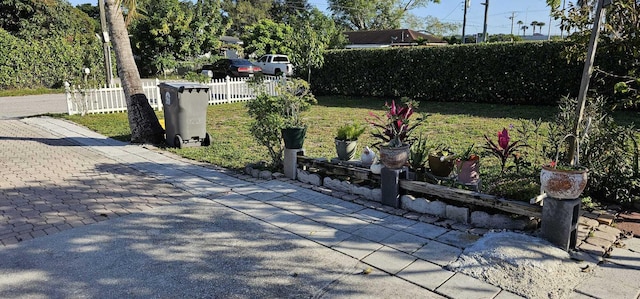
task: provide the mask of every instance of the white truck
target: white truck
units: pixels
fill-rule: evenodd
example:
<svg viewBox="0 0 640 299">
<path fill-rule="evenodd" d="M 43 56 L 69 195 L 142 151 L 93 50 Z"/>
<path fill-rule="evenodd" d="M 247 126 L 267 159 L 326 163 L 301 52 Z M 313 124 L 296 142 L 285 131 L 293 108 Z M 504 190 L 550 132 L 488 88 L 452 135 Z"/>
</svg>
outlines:
<svg viewBox="0 0 640 299">
<path fill-rule="evenodd" d="M 276 54 L 268 54 L 259 58 L 255 64 L 261 68 L 263 73 L 269 75 L 279 75 L 284 74 L 287 76 L 293 76 L 293 66 L 286 55 Z"/>
</svg>

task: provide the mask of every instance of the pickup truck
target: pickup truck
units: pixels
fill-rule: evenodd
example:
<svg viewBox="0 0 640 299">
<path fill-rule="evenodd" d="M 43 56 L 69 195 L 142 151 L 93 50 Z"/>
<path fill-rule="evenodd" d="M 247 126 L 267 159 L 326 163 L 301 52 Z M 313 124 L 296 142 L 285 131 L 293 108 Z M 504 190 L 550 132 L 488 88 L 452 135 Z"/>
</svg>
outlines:
<svg viewBox="0 0 640 299">
<path fill-rule="evenodd" d="M 259 58 L 254 64 L 262 69 L 262 73 L 270 75 L 277 75 L 284 74 L 287 76 L 293 76 L 293 66 L 286 55 L 274 54 L 268 54 Z"/>
</svg>

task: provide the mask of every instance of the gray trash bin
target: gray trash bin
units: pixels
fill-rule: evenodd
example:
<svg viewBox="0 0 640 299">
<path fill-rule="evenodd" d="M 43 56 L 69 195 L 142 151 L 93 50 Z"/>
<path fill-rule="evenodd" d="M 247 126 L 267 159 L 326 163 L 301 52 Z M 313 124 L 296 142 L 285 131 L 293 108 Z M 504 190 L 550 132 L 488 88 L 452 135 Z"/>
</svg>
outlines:
<svg viewBox="0 0 640 299">
<path fill-rule="evenodd" d="M 209 146 L 211 141 L 211 137 L 206 131 L 206 116 L 209 97 L 209 87 L 205 85 L 194 83 L 161 83 L 159 85 L 161 96 L 163 102 L 166 136 L 166 141 L 169 146 L 180 148 L 190 146 Z"/>
</svg>

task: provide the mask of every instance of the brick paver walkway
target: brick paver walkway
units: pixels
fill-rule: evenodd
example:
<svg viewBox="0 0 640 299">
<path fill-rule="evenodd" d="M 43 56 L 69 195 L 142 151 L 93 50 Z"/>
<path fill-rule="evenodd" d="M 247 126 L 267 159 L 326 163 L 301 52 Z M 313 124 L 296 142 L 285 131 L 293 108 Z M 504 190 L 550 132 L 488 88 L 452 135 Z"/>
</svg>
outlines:
<svg viewBox="0 0 640 299">
<path fill-rule="evenodd" d="M 149 287 L 162 297 L 180 293 L 184 297 L 228 297 L 264 285 L 263 278 L 282 276 L 282 266 L 269 264 L 275 260 L 304 269 L 317 269 L 316 273 L 304 279 L 322 277 L 329 266 L 343 272 L 327 261 L 339 261 L 340 266 L 358 264 L 346 272 L 359 274 L 368 267 L 375 269 L 368 275 L 342 275 L 332 283 L 318 279 L 314 288 L 334 288 L 327 297 L 343 297 L 359 294 L 363 297 L 480 298 L 520 298 L 501 287 L 447 268 L 467 248 L 481 237 L 466 232 L 393 215 L 352 202 L 345 201 L 301 187 L 299 182 L 246 180 L 231 176 L 223 169 L 218 169 L 113 140 L 65 121 L 45 118 L 19 120 L 0 120 L 0 243 L 0 297 L 18 297 L 25 294 L 55 294 L 48 297 L 62 297 L 58 290 L 71 290 L 70 297 L 83 297 L 95 289 L 100 298 L 110 294 L 115 298 L 128 297 L 141 287 Z M 626 240 L 626 248 L 617 248 L 599 265 L 588 263 L 593 275 L 580 282 L 568 296 L 572 298 L 622 298 L 639 299 L 640 239 Z M 99 245 L 80 253 L 68 243 L 70 239 L 85 234 L 90 238 L 84 241 Z M 249 277 L 246 281 L 227 281 L 221 286 L 232 288 L 231 293 L 216 288 L 221 277 Z M 271 290 L 250 297 L 285 296 L 280 290 Z M 282 239 L 304 243 L 306 247 L 282 247 Z M 111 240 L 119 240 L 115 245 L 93 236 L 109 231 Z M 181 275 L 182 268 L 200 270 L 205 276 Z M 264 247 L 262 237 L 278 235 L 278 242 Z M 39 253 L 44 249 L 57 251 L 59 260 Z M 300 275 L 296 272 L 286 271 L 286 284 Z M 132 215 L 93 225 L 89 224 L 128 214 Z M 272 271 L 251 277 L 261 267 Z M 87 260 L 96 263 L 98 267 L 86 269 Z M 209 291 L 191 296 L 185 294 L 202 289 Z M 354 279 L 353 290 L 341 289 Z M 133 268 L 122 261 L 132 257 Z M 210 282 L 201 277 L 218 277 Z M 278 287 L 283 283 L 279 281 L 269 286 Z M 172 250 L 164 250 L 167 244 L 172 244 Z M 146 271 L 152 265 L 156 271 Z M 134 284 L 130 290 L 127 281 Z"/>
<path fill-rule="evenodd" d="M 112 160 L 96 152 L 74 143 L 71 139 L 58 137 L 17 120 L 0 120 L 4 123 L 0 127 L 0 203 L 0 242 L 4 245 L 12 244 L 37 237 L 52 234 L 64 230 L 144 210 L 178 201 L 189 195 L 184 191 L 145 175 L 134 169 Z"/>
</svg>

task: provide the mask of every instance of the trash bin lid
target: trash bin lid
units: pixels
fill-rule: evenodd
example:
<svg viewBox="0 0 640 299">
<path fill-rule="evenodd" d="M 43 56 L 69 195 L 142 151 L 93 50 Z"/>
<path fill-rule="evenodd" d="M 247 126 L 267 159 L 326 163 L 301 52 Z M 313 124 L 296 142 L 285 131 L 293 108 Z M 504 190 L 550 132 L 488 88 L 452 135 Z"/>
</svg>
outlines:
<svg viewBox="0 0 640 299">
<path fill-rule="evenodd" d="M 184 92 L 186 90 L 191 93 L 194 89 L 197 92 L 203 91 L 208 92 L 209 88 L 209 86 L 198 83 L 190 82 L 163 82 L 158 85 L 161 88 L 166 88 L 173 89 L 180 93 Z"/>
</svg>

